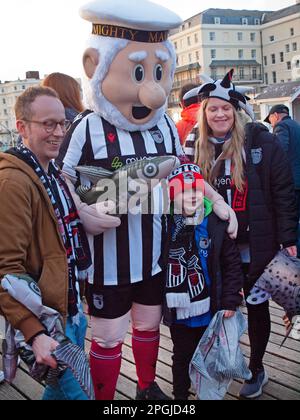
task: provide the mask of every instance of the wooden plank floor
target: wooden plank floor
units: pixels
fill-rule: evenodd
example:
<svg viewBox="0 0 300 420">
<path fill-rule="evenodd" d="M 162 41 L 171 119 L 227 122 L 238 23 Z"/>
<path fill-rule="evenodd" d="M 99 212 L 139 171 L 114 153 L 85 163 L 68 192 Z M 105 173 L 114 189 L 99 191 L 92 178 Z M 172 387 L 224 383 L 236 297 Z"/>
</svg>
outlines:
<svg viewBox="0 0 300 420">
<path fill-rule="evenodd" d="M 281 319 L 283 314 L 282 310 L 275 304 L 271 302 L 272 327 L 272 331 L 270 340 L 265 358 L 265 365 L 270 378 L 268 385 L 264 388 L 264 393 L 260 400 L 300 400 L 300 341 L 290 338 L 286 342 L 281 350 L 279 346 L 283 338 L 285 330 Z M 31 378 L 23 364 L 20 365 L 16 379 L 12 385 L 4 384 L 0 384 L 0 400 L 39 400 L 43 394 L 44 386 Z M 135 398 L 136 384 L 136 376 L 135 369 L 131 347 L 131 333 L 128 333 L 123 348 L 123 358 L 121 372 L 117 387 L 116 400 L 127 400 Z M 161 338 L 159 356 L 157 367 L 157 381 L 165 393 L 172 396 L 172 380 L 171 367 L 172 345 L 168 328 L 162 325 L 161 330 Z M 236 380 L 232 385 L 226 399 L 229 400 L 236 400 L 241 384 Z M 241 343 L 244 354 L 248 359 L 250 351 L 248 335 L 242 337 Z M 91 333 L 89 328 L 86 340 L 86 350 L 89 351 L 91 340 Z M 244 307 L 242 312 L 247 313 Z M 0 368 L 2 362 L 0 359 Z"/>
</svg>

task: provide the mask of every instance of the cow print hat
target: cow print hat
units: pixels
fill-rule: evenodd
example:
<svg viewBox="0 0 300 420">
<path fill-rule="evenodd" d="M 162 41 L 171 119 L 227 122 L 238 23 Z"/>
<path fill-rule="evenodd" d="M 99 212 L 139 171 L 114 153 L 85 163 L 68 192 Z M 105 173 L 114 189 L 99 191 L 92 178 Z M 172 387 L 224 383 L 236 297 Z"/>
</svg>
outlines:
<svg viewBox="0 0 300 420">
<path fill-rule="evenodd" d="M 201 74 L 201 78 L 207 82 L 197 88 L 193 89 L 186 94 L 183 99 L 186 101 L 194 96 L 198 96 L 201 102 L 202 101 L 209 98 L 218 98 L 222 100 L 226 101 L 232 104 L 237 110 L 242 109 L 254 120 L 254 113 L 252 107 L 246 102 L 250 99 L 245 95 L 245 92 L 250 90 L 253 88 L 245 87 L 237 87 L 232 83 L 232 79 L 234 71 L 232 68 L 226 75 L 223 80 L 221 79 L 215 81 L 206 76 L 202 75 Z"/>
</svg>

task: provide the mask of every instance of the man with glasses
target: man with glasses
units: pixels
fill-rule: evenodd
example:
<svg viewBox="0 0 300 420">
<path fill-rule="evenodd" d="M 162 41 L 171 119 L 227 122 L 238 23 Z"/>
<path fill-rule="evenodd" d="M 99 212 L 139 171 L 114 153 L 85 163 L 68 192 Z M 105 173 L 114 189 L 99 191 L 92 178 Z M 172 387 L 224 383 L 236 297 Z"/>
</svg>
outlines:
<svg viewBox="0 0 300 420">
<path fill-rule="evenodd" d="M 21 144 L 5 153 L 0 153 L 0 215 L 1 225 L 0 248 L 0 282 L 5 275 L 22 275 L 27 274 L 37 282 L 42 294 L 43 304 L 56 310 L 63 316 L 66 323 L 66 334 L 74 343 L 83 347 L 87 323 L 81 307 L 78 278 L 86 281 L 91 263 L 88 243 L 69 190 L 60 172 L 53 161 L 57 156 L 68 126 L 63 105 L 54 90 L 44 87 L 30 87 L 17 100 L 15 107 L 17 129 L 22 138 Z M 56 349 L 58 343 L 46 334 L 45 328 L 35 316 L 0 287 L 0 311 L 14 328 L 21 331 L 27 343 L 32 346 L 37 362 L 55 369 L 58 365 L 50 353 Z M 72 400 L 87 399 L 70 371 L 66 371 L 60 379 L 58 388 L 47 387 L 43 399 L 59 400 L 66 399 Z"/>
</svg>

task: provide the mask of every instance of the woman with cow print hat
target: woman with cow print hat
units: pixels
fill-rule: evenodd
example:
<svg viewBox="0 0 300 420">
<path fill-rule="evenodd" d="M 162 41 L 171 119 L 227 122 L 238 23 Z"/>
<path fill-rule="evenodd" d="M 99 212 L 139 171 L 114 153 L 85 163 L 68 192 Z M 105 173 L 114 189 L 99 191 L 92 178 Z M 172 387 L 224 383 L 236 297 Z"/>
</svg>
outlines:
<svg viewBox="0 0 300 420">
<path fill-rule="evenodd" d="M 280 248 L 285 248 L 292 257 L 297 255 L 296 243 L 297 237 L 297 217 L 292 174 L 283 150 L 275 138 L 264 125 L 253 122 L 243 125 L 240 113 L 244 111 L 254 119 L 254 115 L 245 95 L 245 89 L 237 87 L 232 83 L 233 69 L 223 79 L 215 81 L 210 79 L 197 90 L 202 105 L 199 116 L 199 136 L 196 142 L 194 161 L 202 168 L 204 179 L 211 183 L 235 211 L 239 222 L 239 228 L 237 240 L 241 255 L 245 274 L 244 290 L 247 297 L 250 293 L 256 281 Z M 261 395 L 264 386 L 269 381 L 263 365 L 263 359 L 270 335 L 271 325 L 268 299 L 266 295 L 265 300 L 253 305 L 247 304 L 249 320 L 249 333 L 251 349 L 250 366 L 253 376 L 252 380 L 245 383 L 239 394 L 244 398 L 255 398 Z"/>
</svg>

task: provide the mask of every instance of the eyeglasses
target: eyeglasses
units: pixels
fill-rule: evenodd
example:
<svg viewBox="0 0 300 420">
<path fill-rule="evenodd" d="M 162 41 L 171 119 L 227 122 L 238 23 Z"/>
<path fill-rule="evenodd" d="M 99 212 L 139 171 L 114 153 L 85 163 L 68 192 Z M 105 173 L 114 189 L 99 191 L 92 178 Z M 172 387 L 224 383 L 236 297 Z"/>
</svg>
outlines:
<svg viewBox="0 0 300 420">
<path fill-rule="evenodd" d="M 69 129 L 71 125 L 71 121 L 67 120 L 64 120 L 59 122 L 51 120 L 44 121 L 24 120 L 25 121 L 29 123 L 33 123 L 41 125 L 47 133 L 52 133 L 56 130 L 57 126 L 58 125 L 59 125 L 62 131 L 65 132 Z"/>
</svg>

